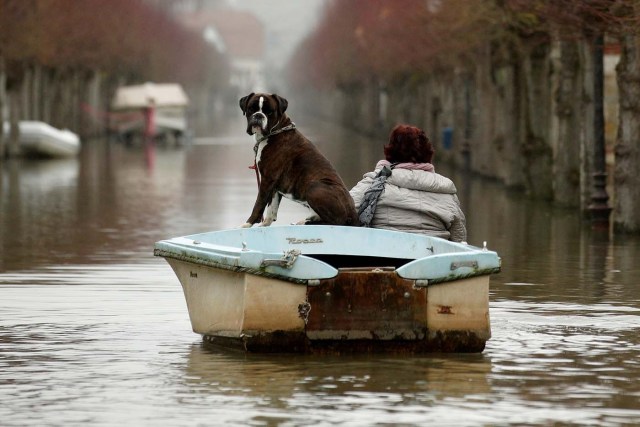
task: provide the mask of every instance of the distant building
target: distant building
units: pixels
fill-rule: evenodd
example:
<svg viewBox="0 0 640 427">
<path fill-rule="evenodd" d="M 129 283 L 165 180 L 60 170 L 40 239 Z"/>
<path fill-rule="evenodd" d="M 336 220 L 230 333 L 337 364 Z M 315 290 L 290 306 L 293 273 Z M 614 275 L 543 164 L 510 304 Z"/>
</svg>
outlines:
<svg viewBox="0 0 640 427">
<path fill-rule="evenodd" d="M 261 21 L 251 12 L 224 8 L 185 14 L 179 19 L 189 28 L 201 32 L 204 39 L 228 57 L 231 69 L 229 85 L 237 95 L 265 89 L 265 29 Z"/>
</svg>

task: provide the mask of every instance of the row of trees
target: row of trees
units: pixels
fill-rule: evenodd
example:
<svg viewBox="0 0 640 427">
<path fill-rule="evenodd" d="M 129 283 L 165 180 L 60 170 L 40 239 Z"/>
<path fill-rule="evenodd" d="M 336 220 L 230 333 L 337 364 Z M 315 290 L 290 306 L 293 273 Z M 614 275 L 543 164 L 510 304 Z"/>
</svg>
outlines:
<svg viewBox="0 0 640 427">
<path fill-rule="evenodd" d="M 212 86 L 223 80 L 219 77 L 226 72 L 225 60 L 205 43 L 200 35 L 186 30 L 154 3 L 138 0 L 0 0 L 0 111 L 8 112 L 12 123 L 25 119 L 45 120 L 58 127 L 66 127 L 84 135 L 89 134 L 102 124 L 103 118 L 114 90 L 120 84 L 150 81 L 169 81 L 182 83 L 188 87 Z M 0 158 L 4 152 L 0 142 Z"/>
<path fill-rule="evenodd" d="M 393 1 L 385 0 L 349 0 L 329 2 L 318 28 L 304 42 L 297 51 L 292 63 L 293 69 L 292 79 L 298 83 L 306 83 L 306 75 L 316 87 L 329 88 L 334 87 L 343 88 L 362 81 L 362 79 L 388 81 L 421 76 L 440 70 L 447 70 L 454 66 L 484 40 L 490 40 L 497 26 L 488 24 L 496 19 L 496 11 L 489 7 L 489 2 L 457 0 L 438 1 L 410 0 Z"/>
<path fill-rule="evenodd" d="M 304 88 L 309 86 L 309 75 L 313 81 L 316 98 L 325 96 L 331 102 L 340 102 L 347 114 L 345 123 L 380 123 L 375 132 L 383 131 L 399 121 L 411 122 L 425 128 L 437 143 L 442 127 L 454 128 L 452 150 L 440 145 L 439 159 L 447 158 L 472 170 L 501 180 L 510 186 L 523 189 L 530 194 L 589 212 L 602 174 L 597 161 L 605 156 L 599 150 L 602 126 L 593 126 L 602 114 L 601 86 L 602 44 L 606 38 L 608 48 L 620 52 L 617 76 L 619 107 L 613 176 L 609 188 L 613 198 L 616 230 L 640 231 L 640 151 L 640 0 L 542 0 L 538 1 L 516 0 L 337 0 L 330 2 L 316 31 L 307 38 L 292 60 L 290 80 Z M 340 108 L 324 108 L 334 112 Z"/>
</svg>

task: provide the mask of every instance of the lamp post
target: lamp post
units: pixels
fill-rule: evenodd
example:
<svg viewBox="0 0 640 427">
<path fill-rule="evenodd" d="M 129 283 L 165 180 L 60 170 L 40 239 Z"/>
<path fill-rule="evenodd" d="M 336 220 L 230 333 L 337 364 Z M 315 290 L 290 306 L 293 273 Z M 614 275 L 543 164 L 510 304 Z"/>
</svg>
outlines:
<svg viewBox="0 0 640 427">
<path fill-rule="evenodd" d="M 594 144 L 594 161 L 593 184 L 591 196 L 591 203 L 588 207 L 593 228 L 608 228 L 611 209 L 608 204 L 609 197 L 606 190 L 606 179 L 607 181 L 606 164 L 605 138 L 604 131 L 605 127 L 604 114 L 604 36 L 601 31 L 594 39 L 593 53 L 594 79 L 594 135 L 595 139 Z"/>
</svg>

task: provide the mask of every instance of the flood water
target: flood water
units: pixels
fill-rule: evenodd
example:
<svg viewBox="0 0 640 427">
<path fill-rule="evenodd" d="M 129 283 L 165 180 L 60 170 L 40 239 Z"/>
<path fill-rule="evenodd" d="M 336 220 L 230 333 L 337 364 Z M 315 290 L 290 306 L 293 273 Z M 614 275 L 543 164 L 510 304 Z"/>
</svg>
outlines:
<svg viewBox="0 0 640 427">
<path fill-rule="evenodd" d="M 226 126 L 218 125 L 214 137 L 197 139 L 191 147 L 158 149 L 152 153 L 103 141 L 86 142 L 78 159 L 55 161 L 7 161 L 0 169 L 0 421 L 2 426 L 39 425 L 253 425 L 361 425 L 574 425 L 612 426 L 640 424 L 640 241 L 636 238 L 606 238 L 584 226 L 574 211 L 554 209 L 505 191 L 499 184 L 451 171 L 436 162 L 436 170 L 454 178 L 468 219 L 469 243 L 496 249 L 503 259 L 503 271 L 491 278 L 490 311 L 493 335 L 483 353 L 411 356 L 340 356 L 255 355 L 202 347 L 201 338 L 192 332 L 180 284 L 165 261 L 152 255 L 155 240 L 237 226 L 248 218 L 256 193 L 255 175 L 247 167 L 252 161 L 252 140 L 244 133 L 242 121 L 229 119 Z M 329 157 L 350 187 L 380 158 L 384 136 L 377 142 L 324 122 L 298 116 L 291 113 L 298 126 Z M 285 200 L 278 220 L 285 223 L 304 218 L 304 211 Z"/>
</svg>

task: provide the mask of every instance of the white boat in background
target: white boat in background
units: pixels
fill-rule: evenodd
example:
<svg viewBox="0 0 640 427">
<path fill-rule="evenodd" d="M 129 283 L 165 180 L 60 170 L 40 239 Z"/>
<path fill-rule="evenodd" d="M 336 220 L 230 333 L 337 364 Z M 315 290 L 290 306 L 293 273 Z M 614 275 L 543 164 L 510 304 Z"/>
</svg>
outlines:
<svg viewBox="0 0 640 427">
<path fill-rule="evenodd" d="M 66 129 L 61 130 L 41 121 L 19 121 L 19 146 L 21 155 L 27 157 L 39 157 L 60 158 L 76 156 L 79 152 L 80 148 L 80 140 L 78 135 Z M 4 122 L 4 134 L 9 136 L 9 123 Z"/>
<path fill-rule="evenodd" d="M 145 126 L 143 111 L 152 104 L 155 110 L 155 129 L 158 137 L 169 140 L 174 138 L 177 142 L 184 137 L 188 129 L 187 116 L 186 111 L 189 101 L 187 96 L 181 85 L 173 83 L 152 83 L 148 82 L 143 84 L 119 87 L 114 96 L 111 106 L 112 111 L 110 128 L 127 141 L 142 135 Z"/>
<path fill-rule="evenodd" d="M 375 352 L 379 351 L 407 353 L 440 352 L 481 352 L 491 335 L 489 315 L 489 277 L 500 270 L 501 262 L 496 252 L 428 236 L 369 228 L 307 225 L 260 227 L 226 230 L 174 238 L 156 243 L 154 254 L 165 258 L 173 269 L 183 288 L 193 330 L 203 336 L 205 342 L 238 347 L 251 352 Z"/>
</svg>

